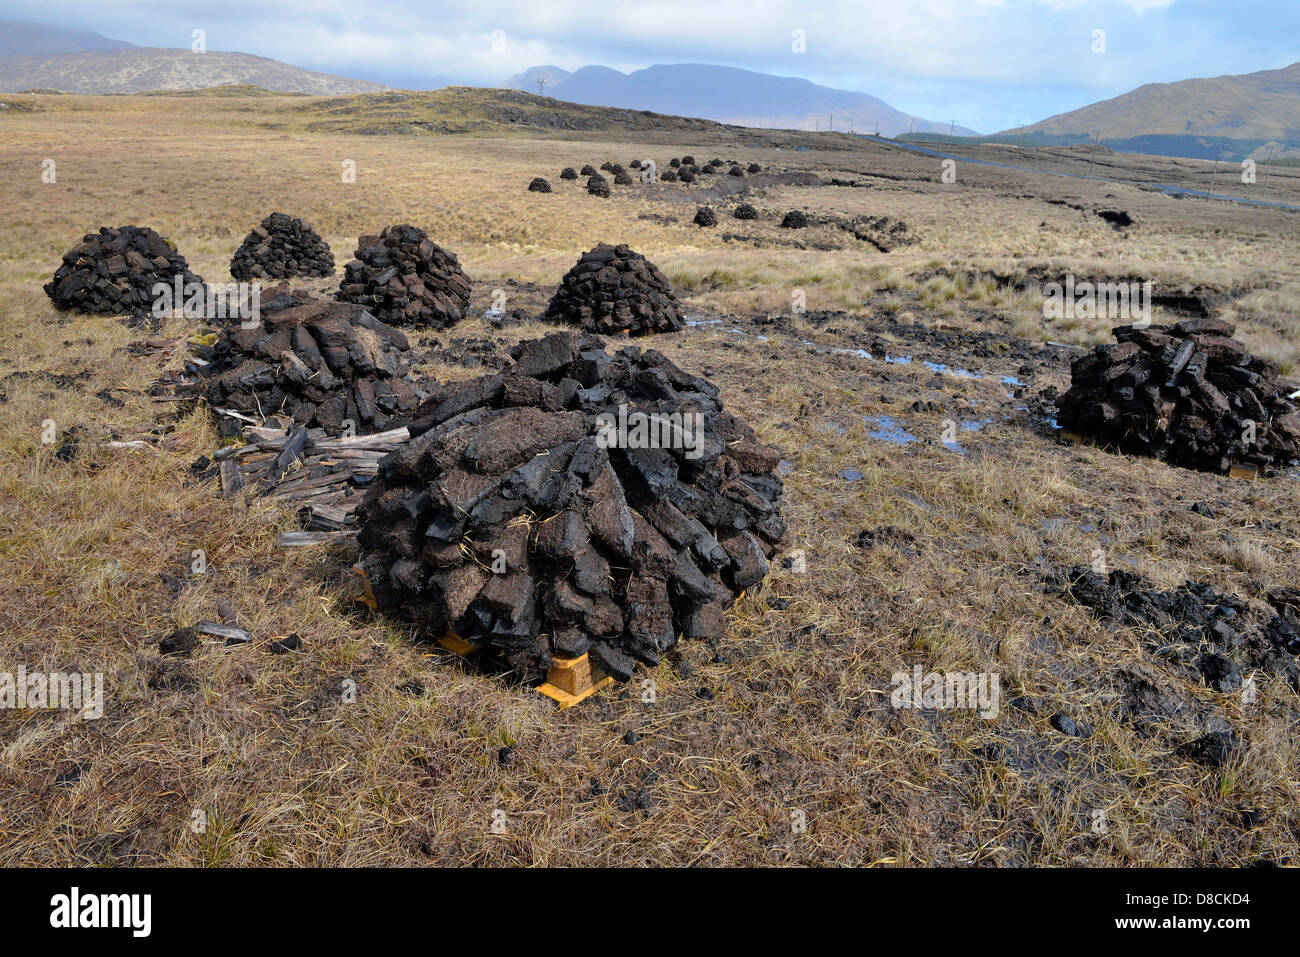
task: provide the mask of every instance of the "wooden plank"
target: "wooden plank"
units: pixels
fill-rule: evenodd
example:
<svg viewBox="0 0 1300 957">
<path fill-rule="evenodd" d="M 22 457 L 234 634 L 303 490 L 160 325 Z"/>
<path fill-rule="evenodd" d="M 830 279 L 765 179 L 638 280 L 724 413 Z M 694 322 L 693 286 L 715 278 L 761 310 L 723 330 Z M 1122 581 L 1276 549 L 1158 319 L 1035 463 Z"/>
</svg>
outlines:
<svg viewBox="0 0 1300 957">
<path fill-rule="evenodd" d="M 368 435 L 323 439 L 314 443 L 315 448 L 322 451 L 329 451 L 347 449 L 371 449 L 383 446 L 395 446 L 410 440 L 409 428 L 403 427 L 398 429 Z"/>
<path fill-rule="evenodd" d="M 232 459 L 225 459 L 219 463 L 219 474 L 223 497 L 229 498 L 237 494 L 244 486 L 243 475 L 237 462 Z"/>
<path fill-rule="evenodd" d="M 304 547 L 342 542 L 355 538 L 359 533 L 354 530 L 341 530 L 339 531 L 316 531 L 284 532 L 277 534 L 277 544 L 281 547 Z"/>
<path fill-rule="evenodd" d="M 197 630 L 202 634 L 220 637 L 239 643 L 246 643 L 251 641 L 253 637 L 251 633 L 242 628 L 211 622 L 203 621 L 198 623 Z"/>
</svg>

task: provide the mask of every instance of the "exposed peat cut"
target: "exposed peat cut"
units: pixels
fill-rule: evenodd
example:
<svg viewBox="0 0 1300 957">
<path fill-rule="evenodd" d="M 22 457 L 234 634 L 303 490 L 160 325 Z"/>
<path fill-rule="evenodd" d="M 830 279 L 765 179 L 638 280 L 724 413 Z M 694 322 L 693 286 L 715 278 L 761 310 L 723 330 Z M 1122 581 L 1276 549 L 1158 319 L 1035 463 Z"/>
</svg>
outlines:
<svg viewBox="0 0 1300 957">
<path fill-rule="evenodd" d="M 214 346 L 211 361 L 202 368 L 204 391 L 209 405 L 264 419 L 274 416 L 287 417 L 299 426 L 320 428 L 331 436 L 350 431 L 363 434 L 404 426 L 424 395 L 410 379 L 409 342 L 402 332 L 377 320 L 359 305 L 309 299 L 301 294 L 278 293 L 263 305 L 261 321 L 248 329 L 235 324 L 223 330 Z"/>
<path fill-rule="evenodd" d="M 394 225 L 386 228 L 377 236 L 365 235 L 359 238 L 354 260 L 347 264 L 338 295 L 339 300 L 364 306 L 375 317 L 391 325 L 421 324 L 440 329 L 455 323 L 466 316 L 470 294 L 470 279 L 462 270 L 456 256 L 430 240 L 424 231 L 412 225 Z"/>
<path fill-rule="evenodd" d="M 182 286 L 204 283 L 203 278 L 191 272 L 185 258 L 166 240 L 151 228 L 129 225 L 115 228 L 105 227 L 84 236 L 82 242 L 67 252 L 52 279 L 42 287 L 57 308 L 85 313 L 112 315 L 149 310 L 154 300 L 154 285 L 161 282 L 171 287 L 179 280 Z"/>
<path fill-rule="evenodd" d="M 1300 652 L 1300 589 L 1281 588 L 1268 592 L 1262 600 L 1249 601 L 1217 591 L 1212 585 L 1190 581 L 1166 592 L 1144 586 L 1142 576 L 1116 569 L 1105 575 L 1077 566 L 1054 580 L 1063 594 L 1088 607 L 1100 618 L 1120 626 L 1148 629 L 1150 650 L 1163 659 L 1199 672 L 1205 684 L 1220 692 L 1238 692 L 1247 673 L 1256 668 L 1283 675 L 1300 692 L 1300 669 L 1296 657 Z"/>
<path fill-rule="evenodd" d="M 1222 474 L 1239 465 L 1262 472 L 1273 472 L 1291 465 L 1300 455 L 1300 418 L 1288 397 L 1296 388 L 1279 380 L 1277 369 L 1271 362 L 1248 353 L 1244 344 L 1232 338 L 1234 326 L 1217 319 L 1192 319 L 1169 326 L 1122 326 L 1112 330 L 1118 343 L 1100 346 L 1072 362 L 1071 388 L 1057 400 L 1061 427 L 1124 452 L 1150 456 L 1184 467 Z"/>
<path fill-rule="evenodd" d="M 331 276 L 334 270 L 334 257 L 328 245 L 305 220 L 274 211 L 249 232 L 231 259 L 230 273 L 236 280 L 276 279 Z"/>
<path fill-rule="evenodd" d="M 546 319 L 580 326 L 587 330 L 604 334 L 628 333 L 634 336 L 679 330 L 684 325 L 679 306 L 670 282 L 654 264 L 625 245 L 612 246 L 602 243 L 582 255 L 579 261 L 564 277 L 546 312 Z"/>
<path fill-rule="evenodd" d="M 422 404 L 411 426 L 412 441 L 381 462 L 380 473 L 357 512 L 362 563 L 379 609 L 407 617 L 430 639 L 451 633 L 469 643 L 495 648 L 522 678 L 539 678 L 553 658 L 577 658 L 587 653 L 612 676 L 627 681 L 637 660 L 653 666 L 680 637 L 717 639 L 724 633 L 724 613 L 740 592 L 761 582 L 785 530 L 779 508 L 783 485 L 775 473 L 780 453 L 760 442 L 746 424 L 725 411 L 716 386 L 679 368 L 657 351 L 628 346 L 610 356 L 599 337 L 570 330 L 520 344 L 503 373 L 442 386 Z"/>
</svg>

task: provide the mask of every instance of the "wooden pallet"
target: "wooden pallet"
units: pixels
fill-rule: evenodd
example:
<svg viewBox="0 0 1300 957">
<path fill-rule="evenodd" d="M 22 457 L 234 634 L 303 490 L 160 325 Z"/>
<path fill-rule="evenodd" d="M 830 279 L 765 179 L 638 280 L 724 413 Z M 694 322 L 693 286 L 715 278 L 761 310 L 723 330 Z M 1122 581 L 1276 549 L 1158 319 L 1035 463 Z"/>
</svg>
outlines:
<svg viewBox="0 0 1300 957">
<path fill-rule="evenodd" d="M 553 658 L 547 676 L 547 680 L 535 688 L 538 692 L 556 701 L 562 710 L 579 703 L 614 682 L 613 677 L 604 673 L 600 668 L 592 664 L 588 653 L 576 658 Z"/>
<path fill-rule="evenodd" d="M 370 479 L 378 473 L 378 461 L 410 439 L 406 427 L 372 435 L 332 438 L 319 429 L 266 427 L 233 410 L 216 410 L 219 416 L 245 423 L 242 432 L 246 445 L 222 448 L 213 454 L 218 463 L 221 492 L 226 497 L 249 494 L 267 497 L 306 514 L 307 532 L 356 532 L 353 511 L 362 498 L 362 490 L 354 479 Z M 333 543 L 349 536 L 311 536 L 300 534 L 281 537 L 281 544 L 290 547 Z"/>
</svg>

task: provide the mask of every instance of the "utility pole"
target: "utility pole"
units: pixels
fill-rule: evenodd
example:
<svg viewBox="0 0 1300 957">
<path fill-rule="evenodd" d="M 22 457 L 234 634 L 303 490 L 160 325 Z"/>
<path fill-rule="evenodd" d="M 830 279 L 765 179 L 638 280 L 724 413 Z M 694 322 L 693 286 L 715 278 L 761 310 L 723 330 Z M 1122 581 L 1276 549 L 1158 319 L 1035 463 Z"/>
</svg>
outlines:
<svg viewBox="0 0 1300 957">
<path fill-rule="evenodd" d="M 1022 144 L 1023 138 L 1023 131 L 1024 127 L 1021 125 L 1019 133 L 1018 141 L 1017 146 L 1019 150 Z"/>
<path fill-rule="evenodd" d="M 1270 151 L 1269 158 L 1266 163 L 1266 168 L 1264 184 L 1265 189 L 1267 188 L 1268 180 L 1271 170 L 1271 166 L 1276 147 L 1275 145 Z"/>
<path fill-rule="evenodd" d="M 1089 176 L 1092 175 L 1095 164 L 1095 159 L 1097 150 L 1099 143 L 1100 134 L 1098 130 L 1090 163 Z"/>
<path fill-rule="evenodd" d="M 763 127 L 764 118 L 764 114 L 760 112 L 760 129 L 764 128 Z"/>
<path fill-rule="evenodd" d="M 952 138 L 955 130 L 955 120 L 952 120 L 950 127 L 950 139 Z"/>
<path fill-rule="evenodd" d="M 909 137 L 911 136 L 914 130 L 915 117 L 911 117 L 909 125 Z"/>
<path fill-rule="evenodd" d="M 1215 179 L 1217 175 L 1217 168 L 1219 161 L 1219 157 L 1217 154 L 1213 168 L 1210 186 L 1207 190 L 1205 201 L 1208 204 L 1214 185 Z"/>
<path fill-rule="evenodd" d="M 833 132 L 833 112 L 828 117 L 828 131 Z"/>
<path fill-rule="evenodd" d="M 543 77 L 538 79 L 537 83 L 539 95 L 544 95 L 544 91 L 547 85 L 547 79 Z"/>
</svg>

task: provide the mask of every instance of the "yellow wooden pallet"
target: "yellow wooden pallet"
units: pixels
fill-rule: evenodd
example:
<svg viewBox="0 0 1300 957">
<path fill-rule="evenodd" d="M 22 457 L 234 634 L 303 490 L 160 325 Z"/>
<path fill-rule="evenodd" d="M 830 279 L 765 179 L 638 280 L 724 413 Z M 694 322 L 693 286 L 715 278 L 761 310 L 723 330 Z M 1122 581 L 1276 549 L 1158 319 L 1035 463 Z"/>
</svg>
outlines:
<svg viewBox="0 0 1300 957">
<path fill-rule="evenodd" d="M 553 658 L 547 676 L 547 680 L 537 687 L 537 691 L 556 701 L 562 710 L 579 703 L 613 682 L 613 677 L 606 674 L 590 662 L 589 655 L 585 653 L 577 658 Z"/>
<path fill-rule="evenodd" d="M 437 642 L 444 649 L 465 658 L 481 649 L 481 645 L 475 644 L 464 639 L 449 629 Z"/>
</svg>

